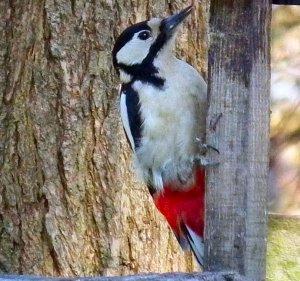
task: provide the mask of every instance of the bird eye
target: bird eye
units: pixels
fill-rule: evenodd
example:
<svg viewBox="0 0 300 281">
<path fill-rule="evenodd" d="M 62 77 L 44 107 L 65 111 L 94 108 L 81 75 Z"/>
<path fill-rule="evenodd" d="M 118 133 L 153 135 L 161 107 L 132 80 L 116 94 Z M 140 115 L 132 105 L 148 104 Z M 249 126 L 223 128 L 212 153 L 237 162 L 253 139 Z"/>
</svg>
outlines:
<svg viewBox="0 0 300 281">
<path fill-rule="evenodd" d="M 144 31 L 140 33 L 139 32 L 138 38 L 142 40 L 146 40 L 151 37 L 151 33 L 148 31 Z"/>
</svg>

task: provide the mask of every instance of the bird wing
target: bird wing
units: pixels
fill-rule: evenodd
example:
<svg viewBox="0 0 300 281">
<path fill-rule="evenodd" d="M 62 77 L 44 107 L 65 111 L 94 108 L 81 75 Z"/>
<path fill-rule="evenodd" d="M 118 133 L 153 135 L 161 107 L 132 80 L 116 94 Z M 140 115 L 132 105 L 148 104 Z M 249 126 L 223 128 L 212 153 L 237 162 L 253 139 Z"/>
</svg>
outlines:
<svg viewBox="0 0 300 281">
<path fill-rule="evenodd" d="M 132 149 L 135 150 L 139 145 L 141 138 L 142 123 L 141 118 L 139 100 L 139 96 L 137 92 L 133 90 L 130 84 L 122 84 L 120 91 L 120 105 L 121 117 L 124 129 L 128 140 L 130 144 Z"/>
</svg>

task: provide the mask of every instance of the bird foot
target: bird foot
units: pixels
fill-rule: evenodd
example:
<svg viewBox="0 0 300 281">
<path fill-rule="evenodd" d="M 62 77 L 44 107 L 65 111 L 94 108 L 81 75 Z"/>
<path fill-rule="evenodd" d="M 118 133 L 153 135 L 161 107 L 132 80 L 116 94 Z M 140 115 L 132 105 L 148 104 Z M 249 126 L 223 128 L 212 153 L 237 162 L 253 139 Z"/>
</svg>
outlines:
<svg viewBox="0 0 300 281">
<path fill-rule="evenodd" d="M 210 149 L 218 153 L 218 154 L 220 153 L 218 149 L 213 146 L 209 144 L 202 143 L 202 141 L 198 138 L 196 138 L 196 143 L 198 144 L 200 151 L 200 153 L 201 155 L 205 155 L 209 149 Z"/>
<path fill-rule="evenodd" d="M 218 149 L 213 146 L 209 144 L 202 143 L 202 141 L 198 138 L 196 138 L 196 142 L 198 143 L 199 151 L 199 153 L 195 156 L 193 160 L 194 162 L 195 163 L 201 166 L 206 167 L 215 166 L 219 164 L 219 162 L 215 161 L 213 161 L 206 156 L 206 153 L 210 150 L 212 150 L 218 153 L 218 154 L 220 153 Z"/>
</svg>

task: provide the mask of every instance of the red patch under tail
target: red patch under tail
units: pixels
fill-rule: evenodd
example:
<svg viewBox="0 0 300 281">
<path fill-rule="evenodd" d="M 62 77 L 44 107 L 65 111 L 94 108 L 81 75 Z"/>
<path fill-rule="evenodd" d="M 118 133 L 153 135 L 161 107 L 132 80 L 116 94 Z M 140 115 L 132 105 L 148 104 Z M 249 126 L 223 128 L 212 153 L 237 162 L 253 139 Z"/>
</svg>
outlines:
<svg viewBox="0 0 300 281">
<path fill-rule="evenodd" d="M 187 241 L 190 245 L 199 263 L 201 263 L 202 259 L 195 251 L 196 251 L 192 244 L 197 242 L 193 240 L 193 235 L 199 236 L 199 241 L 203 238 L 204 224 L 205 200 L 205 173 L 204 169 L 198 168 L 195 172 L 195 179 L 193 185 L 183 190 L 173 190 L 171 184 L 166 184 L 162 192 L 153 194 L 153 198 L 154 202 L 159 211 L 164 215 L 179 241 Z M 198 251 L 201 246 L 201 252 L 203 252 L 202 245 L 198 245 Z"/>
</svg>

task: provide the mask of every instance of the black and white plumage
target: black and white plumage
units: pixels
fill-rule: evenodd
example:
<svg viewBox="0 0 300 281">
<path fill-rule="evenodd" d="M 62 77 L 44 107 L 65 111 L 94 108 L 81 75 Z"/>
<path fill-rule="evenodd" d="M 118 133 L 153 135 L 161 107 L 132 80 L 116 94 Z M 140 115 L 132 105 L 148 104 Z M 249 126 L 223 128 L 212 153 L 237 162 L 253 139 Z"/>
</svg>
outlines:
<svg viewBox="0 0 300 281">
<path fill-rule="evenodd" d="M 195 164 L 195 160 L 200 153 L 199 139 L 203 141 L 205 134 L 206 112 L 207 102 L 205 81 L 192 66 L 185 62 L 176 58 L 172 52 L 178 25 L 191 13 L 192 7 L 188 7 L 179 13 L 165 19 L 156 18 L 129 26 L 118 38 L 113 49 L 113 62 L 122 82 L 120 93 L 120 104 L 122 121 L 129 142 L 133 151 L 136 170 L 148 187 L 156 206 L 165 217 L 173 230 L 179 242 L 184 250 L 188 244 L 200 264 L 202 264 L 203 254 L 204 204 L 204 171 Z"/>
<path fill-rule="evenodd" d="M 120 91 L 120 106 L 122 119 L 125 132 L 131 146 L 132 150 L 136 150 L 139 146 L 141 140 L 142 134 L 142 121 L 140 113 L 140 107 L 139 96 L 137 92 L 132 88 L 131 84 L 122 84 Z"/>
<path fill-rule="evenodd" d="M 206 84 L 196 70 L 188 64 L 176 58 L 172 53 L 172 49 L 177 27 L 191 10 L 191 6 L 182 12 L 180 16 L 176 15 L 165 19 L 156 18 L 132 25 L 120 35 L 113 49 L 113 61 L 123 83 L 121 90 L 121 107 L 122 119 L 127 136 L 135 153 L 135 163 L 139 173 L 145 181 L 151 181 L 152 185 L 158 189 L 162 189 L 164 180 L 178 178 L 183 181 L 190 176 L 192 167 L 186 163 L 197 153 L 198 145 L 194 139 L 198 138 L 203 139 L 205 124 L 205 116 L 200 110 L 206 111 Z M 198 116 L 197 123 L 194 116 Z M 151 147 L 156 147 L 155 151 Z"/>
</svg>

